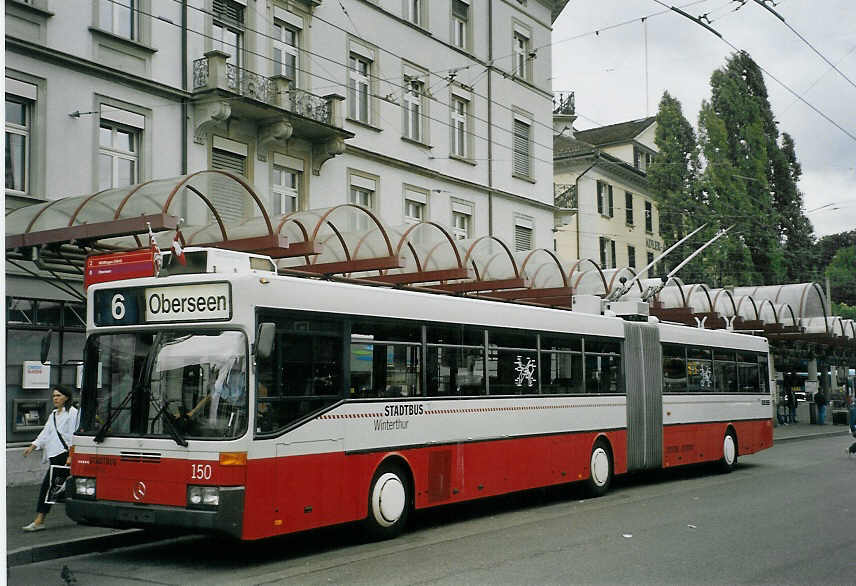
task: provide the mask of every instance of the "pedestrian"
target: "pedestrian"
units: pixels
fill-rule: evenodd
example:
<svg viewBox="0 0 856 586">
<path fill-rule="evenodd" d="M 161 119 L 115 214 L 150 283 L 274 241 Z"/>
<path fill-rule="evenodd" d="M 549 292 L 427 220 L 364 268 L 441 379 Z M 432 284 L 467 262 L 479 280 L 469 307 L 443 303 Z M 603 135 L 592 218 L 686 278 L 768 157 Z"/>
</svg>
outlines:
<svg viewBox="0 0 856 586">
<path fill-rule="evenodd" d="M 797 400 L 792 388 L 789 387 L 786 392 L 786 403 L 789 411 L 788 416 L 788 422 L 794 424 L 792 423 L 797 423 L 796 414 L 797 404 Z"/>
<path fill-rule="evenodd" d="M 72 444 L 73 435 L 79 424 L 79 413 L 72 400 L 72 391 L 63 386 L 54 386 L 52 392 L 52 399 L 55 408 L 49 417 L 47 422 L 37 438 L 22 452 L 25 458 L 35 449 L 43 450 L 42 461 L 57 466 L 70 466 L 69 448 Z M 50 467 L 45 475 L 42 483 L 36 508 L 37 514 L 33 522 L 23 527 L 23 531 L 37 531 L 45 529 L 45 518 L 52 506 L 44 501 L 50 485 Z"/>
<path fill-rule="evenodd" d="M 827 403 L 827 399 L 822 389 L 820 389 L 815 393 L 814 400 L 817 407 L 817 424 L 822 425 L 824 424 Z"/>
</svg>

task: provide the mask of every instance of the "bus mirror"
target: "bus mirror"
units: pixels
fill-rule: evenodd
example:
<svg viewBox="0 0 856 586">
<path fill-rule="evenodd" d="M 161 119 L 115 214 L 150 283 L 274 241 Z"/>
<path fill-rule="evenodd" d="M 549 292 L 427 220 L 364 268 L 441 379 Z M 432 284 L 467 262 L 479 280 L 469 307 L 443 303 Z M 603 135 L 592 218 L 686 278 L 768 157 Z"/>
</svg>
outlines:
<svg viewBox="0 0 856 586">
<path fill-rule="evenodd" d="M 271 322 L 264 322 L 259 325 L 256 341 L 256 351 L 257 357 L 264 358 L 268 358 L 271 354 L 273 346 L 276 328 L 275 324 Z"/>
<path fill-rule="evenodd" d="M 41 347 L 40 360 L 42 364 L 46 363 L 48 359 L 52 339 L 53 331 L 54 330 L 50 329 L 41 340 Z"/>
</svg>

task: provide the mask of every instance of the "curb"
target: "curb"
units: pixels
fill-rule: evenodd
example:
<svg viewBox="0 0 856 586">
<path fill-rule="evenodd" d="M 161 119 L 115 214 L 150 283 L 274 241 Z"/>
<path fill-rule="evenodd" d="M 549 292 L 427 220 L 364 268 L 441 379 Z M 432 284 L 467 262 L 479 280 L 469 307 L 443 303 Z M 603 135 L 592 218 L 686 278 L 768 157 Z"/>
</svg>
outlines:
<svg viewBox="0 0 856 586">
<path fill-rule="evenodd" d="M 79 538 L 67 541 L 62 541 L 29 547 L 24 547 L 8 552 L 7 557 L 7 568 L 44 561 L 78 555 L 86 553 L 102 552 L 116 548 L 132 546 L 164 539 L 164 534 L 156 535 L 155 533 L 140 529 L 131 529 L 100 536 Z"/>
<path fill-rule="evenodd" d="M 807 440 L 835 436 L 850 436 L 851 434 L 848 428 L 843 430 L 831 430 L 827 432 L 814 433 L 810 433 L 774 439 L 774 444 L 783 443 L 798 440 Z"/>
</svg>

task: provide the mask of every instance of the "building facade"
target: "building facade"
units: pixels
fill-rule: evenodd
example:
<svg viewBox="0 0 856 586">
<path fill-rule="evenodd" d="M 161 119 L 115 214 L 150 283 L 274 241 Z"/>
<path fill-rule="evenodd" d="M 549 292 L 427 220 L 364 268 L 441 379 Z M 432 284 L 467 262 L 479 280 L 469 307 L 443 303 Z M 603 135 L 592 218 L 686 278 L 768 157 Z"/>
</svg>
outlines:
<svg viewBox="0 0 856 586">
<path fill-rule="evenodd" d="M 654 117 L 576 132 L 572 128 L 574 115 L 560 108 L 554 117 L 554 150 L 557 216 L 555 235 L 555 248 L 560 255 L 569 259 L 592 259 L 605 269 L 629 267 L 636 271 L 643 269 L 663 251 L 663 241 L 659 234 L 659 215 L 656 198 L 649 188 L 646 171 L 656 150 L 654 139 L 656 124 Z"/>
<path fill-rule="evenodd" d="M 496 236 L 522 249 L 551 246 L 553 219 L 550 27 L 568 0 L 186 0 L 6 0 L 6 209 L 216 168 L 239 172 L 251 182 L 272 214 L 329 207 L 348 202 L 365 205 L 391 226 L 429 220 L 450 227 L 457 239 Z M 85 309 L 73 274 L 70 287 L 47 284 L 31 265 L 7 263 L 7 380 L 8 442 L 28 439 L 48 405 L 46 388 L 23 389 L 26 362 L 38 359 L 39 339 L 50 327 L 54 332 L 52 381 L 75 385 L 77 368 L 69 363 L 81 355 Z M 248 213 L 224 194 L 216 203 L 227 222 Z M 182 210 L 188 218 L 199 210 Z"/>
</svg>

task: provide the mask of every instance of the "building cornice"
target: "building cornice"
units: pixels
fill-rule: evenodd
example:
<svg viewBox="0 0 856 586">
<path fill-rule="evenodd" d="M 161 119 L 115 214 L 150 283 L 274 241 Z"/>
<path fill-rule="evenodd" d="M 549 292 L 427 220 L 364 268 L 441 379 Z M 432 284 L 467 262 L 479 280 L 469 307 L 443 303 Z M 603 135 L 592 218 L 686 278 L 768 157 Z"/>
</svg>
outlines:
<svg viewBox="0 0 856 586">
<path fill-rule="evenodd" d="M 554 165 L 558 166 L 563 163 L 578 162 L 587 162 L 591 163 L 602 172 L 611 174 L 638 187 L 643 189 L 647 192 L 649 188 L 649 183 L 647 178 L 647 174 L 612 156 L 598 151 L 589 151 L 587 152 L 565 157 L 558 159 L 554 158 Z"/>
<path fill-rule="evenodd" d="M 13 52 L 26 56 L 57 64 L 111 81 L 124 83 L 128 85 L 162 97 L 178 100 L 191 98 L 192 94 L 171 86 L 105 66 L 101 64 L 37 44 L 31 42 L 6 35 L 5 39 L 7 52 Z"/>
<path fill-rule="evenodd" d="M 547 203 L 525 197 L 509 192 L 491 187 L 487 185 L 466 180 L 452 175 L 448 175 L 426 167 L 398 159 L 346 143 L 346 153 L 348 153 L 373 159 L 384 164 L 417 173 L 425 177 L 440 179 L 466 187 L 492 193 L 506 198 L 553 212 L 556 208 L 553 203 Z"/>
</svg>

